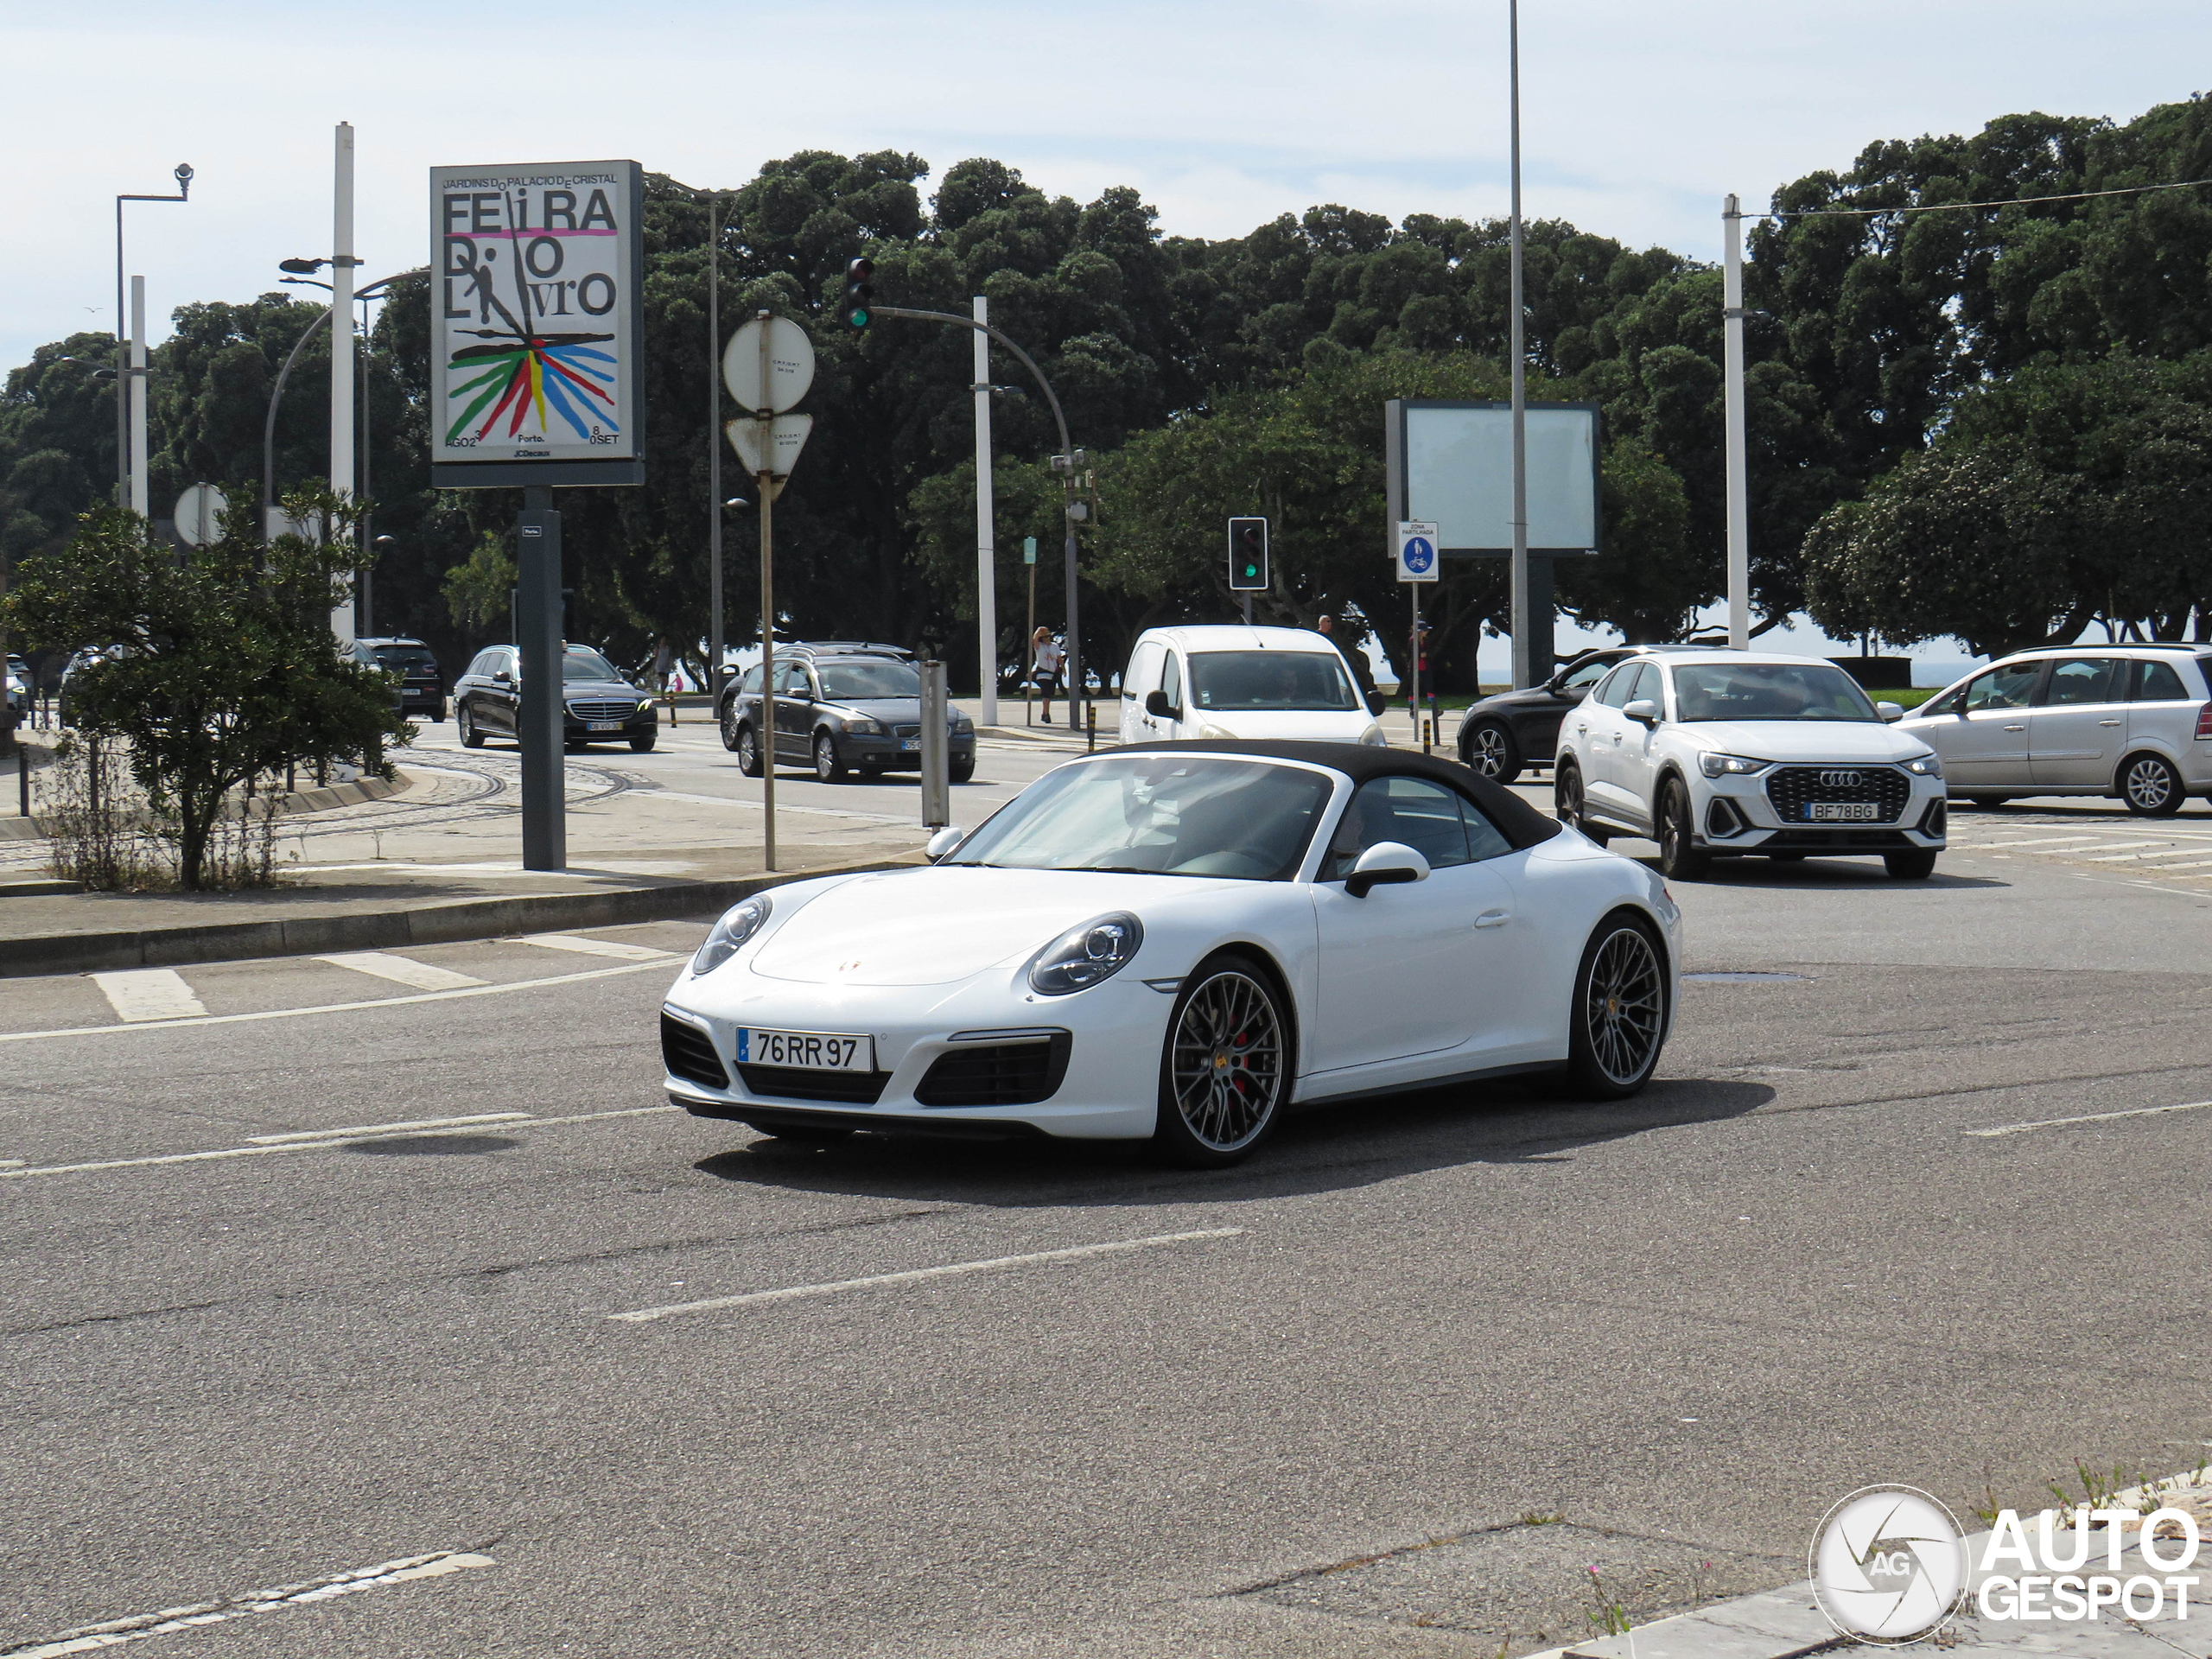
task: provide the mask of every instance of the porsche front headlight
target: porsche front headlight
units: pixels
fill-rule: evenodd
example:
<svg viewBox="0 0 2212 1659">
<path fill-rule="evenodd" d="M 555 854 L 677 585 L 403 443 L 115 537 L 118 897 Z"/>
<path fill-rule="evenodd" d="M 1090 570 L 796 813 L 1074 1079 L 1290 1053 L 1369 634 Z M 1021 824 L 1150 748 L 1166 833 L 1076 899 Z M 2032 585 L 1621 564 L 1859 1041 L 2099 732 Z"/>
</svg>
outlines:
<svg viewBox="0 0 2212 1659">
<path fill-rule="evenodd" d="M 1041 950 L 1028 969 L 1028 981 L 1033 989 L 1043 995 L 1065 995 L 1104 981 L 1124 966 L 1138 950 L 1142 939 L 1142 925 L 1132 913 L 1116 912 L 1096 918 L 1064 933 Z"/>
<path fill-rule="evenodd" d="M 692 960 L 690 972 L 695 976 L 706 975 L 720 966 L 760 931 L 773 908 L 769 895 L 761 893 L 746 899 L 726 912 L 715 925 Z"/>
</svg>

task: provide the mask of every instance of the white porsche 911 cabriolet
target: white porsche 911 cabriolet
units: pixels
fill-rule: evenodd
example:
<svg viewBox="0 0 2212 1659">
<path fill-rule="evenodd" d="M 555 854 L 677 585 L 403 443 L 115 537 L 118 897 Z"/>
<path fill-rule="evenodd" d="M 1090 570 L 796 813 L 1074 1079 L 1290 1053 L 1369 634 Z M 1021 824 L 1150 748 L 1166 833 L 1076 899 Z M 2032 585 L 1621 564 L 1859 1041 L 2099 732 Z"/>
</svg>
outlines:
<svg viewBox="0 0 2212 1659">
<path fill-rule="evenodd" d="M 1639 1090 L 1656 1066 L 1676 1001 L 1680 914 L 1656 874 L 1563 827 L 1465 767 L 1437 758 L 1350 745 L 1198 741 L 1114 749 L 1056 767 L 972 832 L 940 831 L 931 867 L 797 881 L 749 898 L 722 916 L 665 1000 L 660 1026 L 669 1096 L 687 1110 L 799 1141 L 874 1128 L 1150 1140 L 1172 1161 L 1222 1166 L 1251 1154 L 1290 1107 L 1507 1074 L 1554 1071 L 1581 1097 L 1615 1098 Z"/>
</svg>

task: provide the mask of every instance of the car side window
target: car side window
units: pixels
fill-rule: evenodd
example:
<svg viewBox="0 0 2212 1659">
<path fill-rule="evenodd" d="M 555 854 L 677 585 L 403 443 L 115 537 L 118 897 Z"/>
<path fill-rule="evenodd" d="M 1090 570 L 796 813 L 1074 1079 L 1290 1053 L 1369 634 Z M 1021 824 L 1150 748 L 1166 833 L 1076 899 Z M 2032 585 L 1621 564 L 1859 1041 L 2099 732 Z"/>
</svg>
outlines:
<svg viewBox="0 0 2212 1659">
<path fill-rule="evenodd" d="M 1964 696 L 1964 689 L 1960 687 L 1922 705 L 1911 712 L 1914 717 L 1953 715 L 1959 713 Z"/>
<path fill-rule="evenodd" d="M 1479 861 L 1498 856 L 1512 850 L 1512 845 L 1482 810 L 1462 796 L 1459 803 L 1471 861 Z"/>
<path fill-rule="evenodd" d="M 1182 702 L 1181 676 L 1179 655 L 1170 649 L 1165 655 L 1160 688 L 1170 708 L 1179 709 Z"/>
<path fill-rule="evenodd" d="M 2112 683 L 2115 669 L 2124 669 L 2126 664 L 2108 658 L 2061 658 L 2053 664 L 2050 675 L 2037 701 L 2041 707 L 2103 703 L 2114 700 Z"/>
<path fill-rule="evenodd" d="M 1975 677 L 1966 688 L 1966 707 L 1968 714 L 2025 709 L 2044 667 L 2040 660 L 1998 667 Z"/>
<path fill-rule="evenodd" d="M 1632 686 L 1623 700 L 1623 705 L 1641 699 L 1649 699 L 1664 707 L 1663 690 L 1661 672 L 1656 664 L 1646 662 L 1636 665 L 1636 673 Z"/>
<path fill-rule="evenodd" d="M 487 675 L 490 671 L 488 665 L 492 652 L 487 650 L 480 652 L 473 658 L 464 673 L 469 677 L 480 677 Z"/>
<path fill-rule="evenodd" d="M 1122 685 L 1121 693 L 1124 698 L 1140 699 L 1153 685 L 1158 673 L 1161 648 L 1156 642 L 1138 645 Z"/>
<path fill-rule="evenodd" d="M 762 666 L 757 663 L 746 671 L 740 683 L 740 690 L 742 694 L 757 696 L 760 690 L 762 677 Z"/>
<path fill-rule="evenodd" d="M 1372 779 L 1356 791 L 1337 828 L 1321 880 L 1338 880 L 1349 874 L 1361 853 L 1382 842 L 1397 842 L 1420 851 L 1433 869 L 1470 862 L 1466 832 L 1461 819 L 1461 799 L 1456 792 L 1426 779 L 1405 777 Z"/>
<path fill-rule="evenodd" d="M 2139 661 L 2132 700 L 2139 702 L 2184 701 L 2189 696 L 2174 666 L 2161 660 Z"/>
<path fill-rule="evenodd" d="M 1618 709 L 1629 700 L 1629 689 L 1638 677 L 1639 664 L 1633 663 L 1618 664 L 1592 695 L 1591 702 Z"/>
<path fill-rule="evenodd" d="M 1574 671 L 1561 682 L 1561 690 L 1586 690 L 1593 685 L 1607 673 L 1614 664 L 1600 660 Z"/>
</svg>

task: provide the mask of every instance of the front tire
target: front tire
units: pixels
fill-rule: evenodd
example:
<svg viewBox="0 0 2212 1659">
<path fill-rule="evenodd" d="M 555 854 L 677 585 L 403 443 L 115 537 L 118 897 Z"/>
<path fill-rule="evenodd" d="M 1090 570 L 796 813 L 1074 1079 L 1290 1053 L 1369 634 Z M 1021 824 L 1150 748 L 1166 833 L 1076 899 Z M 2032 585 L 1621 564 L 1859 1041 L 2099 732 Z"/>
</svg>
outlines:
<svg viewBox="0 0 2212 1659">
<path fill-rule="evenodd" d="M 1668 1030 L 1667 983 L 1661 946 L 1647 924 L 1618 912 L 1601 924 L 1590 938 L 1578 967 L 1570 1012 L 1570 1054 L 1563 1081 L 1578 1097 L 1611 1100 L 1640 1092 L 1656 1069 Z"/>
<path fill-rule="evenodd" d="M 1508 726 L 1496 720 L 1484 720 L 1471 729 L 1462 741 L 1462 759 L 1472 770 L 1502 785 L 1510 785 L 1516 780 L 1525 766 L 1518 744 Z"/>
<path fill-rule="evenodd" d="M 1554 817 L 1560 822 L 1574 829 L 1600 848 L 1607 843 L 1610 832 L 1591 823 L 1586 813 L 1586 802 L 1578 766 L 1563 758 L 1555 767 L 1554 789 Z"/>
<path fill-rule="evenodd" d="M 459 740 L 462 747 L 468 749 L 481 749 L 485 744 L 485 735 L 476 726 L 469 704 L 463 702 L 457 704 L 455 709 L 455 719 Z"/>
<path fill-rule="evenodd" d="M 748 723 L 738 727 L 733 746 L 741 774 L 750 779 L 761 776 L 761 757 L 753 729 Z"/>
<path fill-rule="evenodd" d="M 949 762 L 948 771 L 949 781 L 955 784 L 963 784 L 970 781 L 974 776 L 975 761 L 972 757 L 964 760 L 953 760 Z"/>
<path fill-rule="evenodd" d="M 1916 849 L 1911 850 L 1889 853 L 1883 855 L 1886 872 L 1894 880 L 1924 880 L 1932 874 L 1936 868 L 1938 854 L 1933 849 Z"/>
<path fill-rule="evenodd" d="M 1172 1011 L 1162 1055 L 1154 1151 L 1163 1160 L 1187 1167 L 1221 1168 L 1244 1160 L 1275 1128 L 1289 1091 L 1294 1067 L 1290 1032 L 1281 996 L 1267 972 L 1248 957 L 1231 953 L 1212 958 L 1187 977 Z"/>
<path fill-rule="evenodd" d="M 632 737 L 629 741 L 629 746 L 632 752 L 642 753 L 652 752 L 656 746 L 658 734 L 647 734 L 643 735 Z"/>
<path fill-rule="evenodd" d="M 1667 878 L 1688 880 L 1702 878 L 1711 868 L 1710 855 L 1694 846 L 1692 817 L 1687 791 L 1679 779 L 1669 779 L 1662 788 L 1657 810 L 1661 871 Z"/>
<path fill-rule="evenodd" d="M 2171 764 L 2158 754 L 2144 753 L 2133 755 L 2122 763 L 2119 775 L 2120 791 L 2130 813 L 2139 816 L 2158 817 L 2172 816 L 2180 810 L 2186 798 L 2182 781 Z"/>
<path fill-rule="evenodd" d="M 843 759 L 838 753 L 833 734 L 827 731 L 817 733 L 813 747 L 814 770 L 818 782 L 828 784 L 841 782 L 845 778 L 847 770 Z"/>
</svg>

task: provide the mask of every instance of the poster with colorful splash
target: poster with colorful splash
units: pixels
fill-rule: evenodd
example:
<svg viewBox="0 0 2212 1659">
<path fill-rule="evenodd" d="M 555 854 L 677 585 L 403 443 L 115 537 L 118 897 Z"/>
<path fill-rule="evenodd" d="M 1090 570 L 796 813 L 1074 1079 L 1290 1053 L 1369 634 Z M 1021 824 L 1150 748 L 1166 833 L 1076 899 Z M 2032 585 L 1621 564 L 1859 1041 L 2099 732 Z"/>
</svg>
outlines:
<svg viewBox="0 0 2212 1659">
<path fill-rule="evenodd" d="M 641 170 L 633 161 L 432 168 L 432 463 L 441 467 L 502 463 L 486 482 L 511 483 L 513 462 L 628 462 L 640 452 L 637 296 L 640 249 Z M 441 474 L 435 482 L 460 482 L 462 474 Z"/>
</svg>

